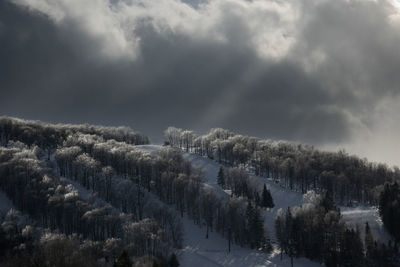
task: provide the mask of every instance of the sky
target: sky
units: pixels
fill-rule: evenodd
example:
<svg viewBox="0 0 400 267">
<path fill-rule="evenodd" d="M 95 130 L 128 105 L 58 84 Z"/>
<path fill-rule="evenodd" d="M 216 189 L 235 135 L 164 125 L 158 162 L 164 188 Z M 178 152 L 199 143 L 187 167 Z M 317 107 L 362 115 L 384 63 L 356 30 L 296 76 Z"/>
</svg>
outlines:
<svg viewBox="0 0 400 267">
<path fill-rule="evenodd" d="M 400 165 L 398 137 L 400 133 L 400 1 L 391 0 L 128 0 L 4 0 L 0 2 L 0 114 L 50 122 L 101 124 L 115 126 L 126 125 L 148 136 L 155 142 L 162 142 L 162 132 L 170 125 L 203 133 L 214 127 L 223 127 L 245 135 L 306 143 L 325 149 L 337 150 L 341 148 L 371 160 Z"/>
</svg>

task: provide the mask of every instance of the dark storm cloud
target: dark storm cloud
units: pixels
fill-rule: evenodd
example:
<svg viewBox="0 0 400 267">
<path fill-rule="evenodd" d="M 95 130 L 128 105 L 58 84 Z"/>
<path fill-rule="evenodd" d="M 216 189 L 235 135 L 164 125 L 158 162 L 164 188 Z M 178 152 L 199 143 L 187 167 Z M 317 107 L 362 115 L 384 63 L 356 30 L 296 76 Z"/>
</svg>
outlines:
<svg viewBox="0 0 400 267">
<path fill-rule="evenodd" d="M 386 11 L 373 2 L 353 1 L 348 9 L 348 1 L 328 1 L 317 5 L 312 1 L 296 1 L 290 9 L 282 4 L 272 5 L 268 12 L 261 14 L 257 7 L 245 6 L 243 13 L 237 12 L 246 3 L 256 6 L 257 2 L 236 0 L 210 7 L 201 14 L 209 14 L 211 26 L 192 26 L 191 16 L 181 25 L 172 18 L 164 24 L 154 24 L 158 17 L 164 18 L 155 11 L 129 26 L 128 34 L 133 32 L 139 43 L 115 41 L 110 37 L 120 36 L 118 30 L 103 33 L 107 20 L 98 28 L 82 20 L 82 15 L 72 8 L 62 16 L 58 10 L 28 5 L 21 0 L 19 5 L 0 1 L 0 91 L 0 113 L 28 118 L 57 122 L 86 122 L 113 125 L 126 124 L 160 141 L 163 130 L 170 125 L 202 131 L 221 126 L 252 135 L 309 142 L 315 144 L 342 143 L 350 140 L 373 124 L 370 108 L 383 99 L 382 94 L 396 96 L 399 82 L 396 74 L 400 66 L 400 58 L 396 46 L 399 42 L 399 35 L 388 19 Z M 271 36 L 263 37 L 266 22 L 271 27 Z M 190 6 L 196 7 L 208 1 L 187 1 Z M 301 15 L 289 13 L 297 7 Z M 204 24 L 209 20 L 197 18 Z M 124 53 L 133 50 L 134 56 Z M 182 7 L 183 12 L 194 12 Z M 222 15 L 214 10 L 223 9 Z"/>
<path fill-rule="evenodd" d="M 238 107 L 229 117 L 226 123 L 226 127 L 233 127 L 237 130 L 245 129 L 249 133 L 254 133 L 256 136 L 267 137 L 278 139 L 283 137 L 290 140 L 301 140 L 312 143 L 325 142 L 338 143 L 351 136 L 352 125 L 345 113 L 332 107 L 335 103 L 336 99 L 327 92 L 322 90 L 320 82 L 308 77 L 298 66 L 283 63 L 274 65 L 262 72 L 262 77 L 259 77 L 258 82 L 249 87 L 242 95 L 237 103 Z"/>
</svg>

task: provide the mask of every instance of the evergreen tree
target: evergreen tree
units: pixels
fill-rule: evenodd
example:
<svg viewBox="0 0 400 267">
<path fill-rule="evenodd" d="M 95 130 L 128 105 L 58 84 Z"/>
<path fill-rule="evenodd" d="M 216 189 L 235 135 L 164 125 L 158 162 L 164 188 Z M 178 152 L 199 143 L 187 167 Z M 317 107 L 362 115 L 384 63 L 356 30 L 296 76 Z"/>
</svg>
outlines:
<svg viewBox="0 0 400 267">
<path fill-rule="evenodd" d="M 358 267 L 364 266 L 364 261 L 363 246 L 358 229 L 357 231 L 346 229 L 343 235 L 343 239 L 340 243 L 340 265 L 347 266 L 353 266 Z"/>
<path fill-rule="evenodd" d="M 293 229 L 294 220 L 290 207 L 288 207 L 285 218 L 285 229 L 286 233 L 285 238 L 285 245 L 287 249 L 287 253 L 291 259 L 291 266 L 293 266 L 293 258 L 295 254 L 294 245 L 295 245 Z"/>
<path fill-rule="evenodd" d="M 394 238 L 396 243 L 399 244 L 400 242 L 400 229 L 399 225 L 400 217 L 400 187 L 396 182 L 392 184 L 385 183 L 384 189 L 380 195 L 379 200 L 379 212 L 385 227 L 388 231 Z"/>
<path fill-rule="evenodd" d="M 250 223 L 254 215 L 254 212 L 255 210 L 251 203 L 252 202 L 248 202 L 246 210 L 246 216 L 248 223 L 249 226 L 250 224 Z"/>
<path fill-rule="evenodd" d="M 252 202 L 249 202 L 247 208 L 246 213 L 248 225 L 249 240 L 251 248 L 260 248 L 265 246 L 265 235 L 263 221 L 259 209 L 253 207 L 251 203 Z"/>
<path fill-rule="evenodd" d="M 261 200 L 260 194 L 256 191 L 255 194 L 255 205 L 257 206 L 261 206 L 262 205 Z"/>
<path fill-rule="evenodd" d="M 273 199 L 269 190 L 267 189 L 265 183 L 264 185 L 262 194 L 262 198 L 261 201 L 262 207 L 271 208 L 275 207 L 274 206 L 274 204 Z"/>
<path fill-rule="evenodd" d="M 370 228 L 368 222 L 366 222 L 365 227 L 365 237 L 364 241 L 365 245 L 365 253 L 368 259 L 369 258 L 373 255 L 374 246 L 374 242 Z"/>
<path fill-rule="evenodd" d="M 224 171 L 223 167 L 220 167 L 218 173 L 217 177 L 217 181 L 218 185 L 222 187 L 223 188 L 225 188 L 226 183 L 225 182 L 225 178 Z"/>
<path fill-rule="evenodd" d="M 173 253 L 172 254 L 169 259 L 168 262 L 168 267 L 178 267 L 180 265 L 176 255 L 177 254 Z"/>
<path fill-rule="evenodd" d="M 320 207 L 321 205 L 325 210 L 325 212 L 327 212 L 331 210 L 336 210 L 336 207 L 334 202 L 332 198 L 332 192 L 328 191 L 326 191 L 325 194 L 320 203 Z"/>
<path fill-rule="evenodd" d="M 128 254 L 126 250 L 123 250 L 123 251 L 117 260 L 114 265 L 114 267 L 131 267 L 132 265 L 132 261 L 130 259 Z"/>
</svg>

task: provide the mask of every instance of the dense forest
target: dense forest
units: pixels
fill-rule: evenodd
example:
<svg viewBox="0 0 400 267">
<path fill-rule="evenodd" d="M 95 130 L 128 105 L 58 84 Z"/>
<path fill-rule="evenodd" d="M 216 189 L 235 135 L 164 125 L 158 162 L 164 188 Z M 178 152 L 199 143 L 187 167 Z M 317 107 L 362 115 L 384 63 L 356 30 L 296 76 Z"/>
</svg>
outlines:
<svg viewBox="0 0 400 267">
<path fill-rule="evenodd" d="M 321 151 L 311 146 L 282 141 L 262 140 L 257 138 L 239 135 L 227 130 L 219 128 L 212 129 L 208 134 L 197 136 L 193 131 L 183 130 L 170 126 L 165 132 L 166 142 L 172 146 L 176 147 L 214 159 L 219 162 L 231 166 L 244 166 L 254 171 L 255 174 L 267 177 L 272 177 L 282 185 L 292 190 L 296 190 L 305 193 L 310 189 L 320 192 L 327 190 L 331 192 L 335 201 L 342 204 L 350 204 L 355 201 L 364 203 L 379 204 L 379 194 L 382 190 L 385 182 L 400 181 L 400 169 L 396 167 L 390 168 L 386 165 L 369 162 L 364 158 L 351 155 L 342 150 L 338 152 L 331 152 Z"/>
<path fill-rule="evenodd" d="M 0 262 L 8 266 L 96 266 L 100 264 L 112 266 L 177 266 L 178 262 L 175 252 L 182 246 L 183 232 L 181 217 L 188 216 L 196 225 L 205 226 L 204 238 L 208 238 L 210 231 L 216 231 L 233 243 L 267 251 L 271 249 L 260 211 L 260 205 L 253 206 L 252 198 L 244 197 L 244 191 L 237 191 L 231 198 L 225 199 L 204 187 L 203 174 L 184 160 L 180 150 L 166 147 L 155 155 L 142 150 L 136 146 L 150 143 L 148 138 L 125 127 L 114 128 L 85 125 L 55 125 L 0 117 L 1 146 L 0 151 L 0 188 L 12 202 L 15 208 L 1 215 L 0 242 L 1 249 Z M 239 171 L 231 169 L 227 178 Z"/>
<path fill-rule="evenodd" d="M 208 135 L 198 136 L 193 132 L 170 127 L 165 131 L 166 145 L 153 153 L 144 148 L 150 144 L 149 139 L 127 127 L 109 127 L 86 125 L 49 124 L 0 116 L 0 194 L 4 194 L 14 206 L 0 213 L 0 265 L 8 266 L 179 266 L 179 252 L 184 242 L 183 219 L 188 219 L 203 230 L 205 240 L 215 233 L 226 239 L 226 251 L 230 253 L 231 243 L 266 253 L 271 252 L 274 247 L 291 258 L 305 257 L 329 266 L 399 266 L 399 218 L 400 188 L 398 184 L 400 171 L 381 164 L 374 164 L 342 152 L 323 152 L 308 146 L 285 142 L 266 141 L 238 135 L 224 129 L 212 129 Z M 338 205 L 358 204 L 379 205 L 379 212 L 386 229 L 393 236 L 393 242 L 383 244 L 374 239 L 368 226 L 351 228 L 344 223 Z M 254 175 L 273 178 L 275 183 L 286 189 L 314 195 L 312 203 L 280 210 L 275 222 L 275 229 L 266 229 L 264 215 L 276 205 L 268 187 L 256 181 Z M 184 157 L 184 151 L 207 157 L 221 164 L 216 179 L 220 192 L 207 185 L 203 171 L 196 168 Z M 276 240 L 271 243 L 270 231 L 275 231 Z"/>
<path fill-rule="evenodd" d="M 264 207 L 273 207 L 273 201 L 264 185 L 262 197 L 253 189 L 247 172 L 251 172 L 259 176 L 270 177 L 282 187 L 303 193 L 314 192 L 325 197 L 319 197 L 317 202 L 310 206 L 297 208 L 294 213 L 290 207 L 276 219 L 276 232 L 281 252 L 293 257 L 303 256 L 323 263 L 328 266 L 399 266 L 400 222 L 400 190 L 398 184 L 400 180 L 400 170 L 396 167 L 390 168 L 386 165 L 369 162 L 356 156 L 350 155 L 343 151 L 335 152 L 320 151 L 311 146 L 282 141 L 262 140 L 257 138 L 238 135 L 230 131 L 219 128 L 212 129 L 208 134 L 198 135 L 193 131 L 170 127 L 165 132 L 165 143 L 174 147 L 212 159 L 226 166 L 226 171 L 220 171 L 218 182 L 220 186 L 232 189 L 232 195 L 243 195 Z M 360 229 L 347 228 L 342 218 L 337 204 L 350 206 L 360 204 L 377 206 L 386 230 L 392 235 L 394 241 L 387 244 L 380 243 L 373 239 L 367 223 L 364 234 L 367 240 L 361 240 Z M 242 173 L 247 175 L 236 175 Z"/>
<path fill-rule="evenodd" d="M 340 209 L 337 208 L 328 191 L 324 196 L 317 199 L 316 202 L 302 207 L 289 208 L 278 216 L 275 223 L 278 241 L 281 253 L 285 253 L 292 257 L 304 256 L 308 258 L 322 262 L 327 266 L 400 266 L 398 248 L 391 241 L 388 244 L 378 243 L 372 235 L 367 222 L 364 229 L 354 228 L 348 228 L 345 224 L 341 216 Z M 361 239 L 361 231 L 364 231 L 364 240 Z"/>
</svg>

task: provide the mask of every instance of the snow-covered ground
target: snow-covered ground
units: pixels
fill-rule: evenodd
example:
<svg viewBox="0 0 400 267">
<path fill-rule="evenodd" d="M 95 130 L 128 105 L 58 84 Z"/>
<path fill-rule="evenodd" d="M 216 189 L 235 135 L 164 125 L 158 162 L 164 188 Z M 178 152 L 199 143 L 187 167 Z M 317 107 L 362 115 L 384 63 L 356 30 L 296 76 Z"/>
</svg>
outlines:
<svg viewBox="0 0 400 267">
<path fill-rule="evenodd" d="M 261 190 L 264 183 L 266 184 L 274 200 L 275 206 L 274 208 L 264 212 L 265 223 L 270 235 L 271 239 L 274 240 L 274 223 L 279 209 L 286 209 L 289 207 L 297 206 L 306 204 L 309 201 L 299 192 L 291 191 L 282 187 L 271 179 L 252 175 L 253 178 L 257 180 Z M 344 220 L 349 226 L 356 227 L 356 224 L 360 226 L 361 233 L 363 233 L 366 221 L 368 222 L 374 238 L 383 242 L 390 240 L 390 236 L 384 228 L 378 211 L 376 207 L 367 206 L 349 207 L 341 207 L 340 208 Z M 202 169 L 205 174 L 206 178 L 208 184 L 214 187 L 219 187 L 217 184 L 217 177 L 218 171 L 221 165 L 210 159 L 194 154 L 184 153 L 184 157 L 191 162 L 193 166 Z"/>
<path fill-rule="evenodd" d="M 243 248 L 236 245 L 232 245 L 230 254 L 228 251 L 228 241 L 217 233 L 210 233 L 209 239 L 205 238 L 206 229 L 194 224 L 191 220 L 184 218 L 183 220 L 185 235 L 183 244 L 183 248 L 180 252 L 180 261 L 183 266 L 199 267 L 200 266 L 290 266 L 290 258 L 284 256 L 281 262 L 279 251 L 275 250 L 269 255 L 265 253 L 247 248 Z M 284 189 L 270 180 L 259 177 L 255 179 L 262 179 L 263 183 L 260 183 L 260 187 L 265 182 L 269 188 L 276 204 L 275 208 L 264 212 L 265 222 L 267 228 L 272 239 L 274 239 L 274 223 L 277 212 L 281 207 L 285 209 L 289 206 L 301 205 L 303 198 L 301 193 L 291 192 Z M 193 167 L 201 169 L 205 176 L 205 182 L 206 186 L 218 194 L 219 196 L 229 198 L 229 194 L 220 188 L 217 183 L 217 175 L 221 165 L 210 159 L 195 154 L 187 153 L 183 153 L 183 157 L 191 163 Z M 304 258 L 294 259 L 294 266 L 319 266 L 321 265 Z M 155 155 L 163 146 L 151 145 L 145 145 L 136 147 Z"/>
<path fill-rule="evenodd" d="M 252 250 L 235 246 L 230 254 L 227 253 L 227 240 L 216 233 L 211 234 L 210 239 L 205 239 L 205 229 L 201 229 L 188 220 L 184 220 L 185 231 L 186 235 L 182 252 L 181 259 L 184 266 L 285 266 L 291 263 L 285 256 L 282 262 L 276 252 L 269 255 Z M 265 224 L 272 241 L 275 241 L 274 224 L 279 208 L 284 210 L 288 207 L 299 206 L 309 202 L 301 193 L 288 190 L 277 184 L 270 178 L 259 177 L 252 175 L 262 189 L 264 182 L 270 191 L 276 206 L 272 209 L 264 211 Z M 374 237 L 382 242 L 386 242 L 391 238 L 385 230 L 376 207 L 366 206 L 359 206 L 357 207 L 340 207 L 344 221 L 351 227 L 355 227 L 359 224 L 362 235 L 364 231 L 365 223 L 368 222 Z M 201 169 L 204 173 L 207 187 L 211 188 L 220 195 L 229 195 L 217 185 L 217 176 L 219 168 L 223 166 L 212 160 L 195 154 L 187 153 L 183 153 L 184 158 L 191 162 L 192 166 Z M 155 154 L 163 147 L 155 145 L 146 145 L 137 147 L 153 154 Z M 312 266 L 317 264 L 306 259 L 295 259 L 294 266 Z"/>
<path fill-rule="evenodd" d="M 258 183 L 260 189 L 262 189 L 264 182 L 270 191 L 273 198 L 275 205 L 274 209 L 266 210 L 265 209 L 264 214 L 265 224 L 270 237 L 273 241 L 275 240 L 274 227 L 274 223 L 279 209 L 287 209 L 287 207 L 297 206 L 303 204 L 303 197 L 301 193 L 286 190 L 279 185 L 273 182 L 272 179 L 267 179 L 260 177 L 252 176 Z M 194 154 L 188 153 L 184 153 L 183 155 L 185 159 L 191 162 L 192 166 L 196 168 L 200 168 L 205 174 L 206 183 L 212 187 L 217 191 L 219 190 L 223 192 L 228 196 L 228 194 L 221 189 L 217 183 L 217 177 L 219 169 L 222 165 L 210 159 Z"/>
<path fill-rule="evenodd" d="M 137 148 L 143 151 L 149 152 L 150 153 L 154 155 L 156 155 L 157 154 L 159 150 L 163 148 L 163 146 L 159 145 L 155 145 L 150 144 L 146 145 L 138 145 L 134 147 Z"/>
<path fill-rule="evenodd" d="M 376 207 L 366 206 L 360 206 L 358 207 L 340 207 L 343 218 L 345 222 L 349 225 L 354 228 L 358 225 L 362 235 L 360 236 L 364 236 L 365 223 L 368 222 L 372 233 L 375 239 L 379 240 L 381 242 L 387 243 L 391 238 L 390 236 L 384 228 L 383 223 L 379 215 L 379 211 Z"/>
<path fill-rule="evenodd" d="M 228 254 L 228 241 L 219 234 L 214 232 L 209 233 L 209 239 L 205 238 L 206 229 L 195 224 L 187 218 L 183 218 L 184 232 L 185 233 L 183 247 L 178 253 L 180 257 L 181 266 L 189 266 L 193 267 L 202 266 L 290 266 L 290 259 L 285 255 L 281 261 L 279 252 L 276 248 L 271 254 L 268 254 L 247 248 L 243 248 L 233 244 L 231 246 L 231 252 Z M 278 210 L 305 204 L 307 200 L 301 193 L 288 190 L 275 183 L 272 179 L 268 178 L 259 177 L 252 175 L 262 189 L 264 182 L 270 191 L 275 203 L 275 208 L 264 211 L 265 225 L 272 241 L 275 241 L 274 227 L 274 223 Z M 363 206 L 358 207 L 340 207 L 344 219 L 347 224 L 354 227 L 359 224 L 362 234 L 367 220 L 375 238 L 385 242 L 390 239 L 389 235 L 385 231 L 377 209 L 375 207 Z M 193 167 L 201 169 L 205 176 L 205 186 L 223 198 L 229 198 L 229 194 L 220 188 L 217 183 L 217 176 L 219 169 L 222 165 L 210 159 L 195 154 L 187 153 L 183 153 L 183 157 L 191 163 Z M 98 199 L 91 191 L 86 189 L 77 182 L 63 178 L 68 183 L 73 187 L 72 191 L 76 190 L 81 197 L 86 200 L 95 198 L 97 203 L 106 204 L 103 200 Z M 4 193 L 0 190 L 0 211 L 7 211 L 13 207 L 12 203 Z M 321 265 L 304 258 L 298 258 L 294 260 L 294 266 L 319 266 Z M 158 145 L 145 145 L 136 147 L 153 154 L 157 154 L 162 147 Z"/>
<path fill-rule="evenodd" d="M 236 267 L 251 266 L 290 266 L 290 257 L 284 256 L 281 262 L 279 251 L 274 251 L 269 255 L 265 253 L 247 248 L 243 248 L 233 244 L 231 246 L 231 252 L 228 254 L 228 240 L 221 237 L 218 233 L 212 232 L 209 235 L 209 239 L 205 238 L 206 229 L 193 224 L 191 220 L 185 218 L 183 221 L 185 232 L 183 249 L 179 252 L 181 266 L 199 267 L 200 266 L 232 266 Z M 319 266 L 321 265 L 304 258 L 300 258 L 298 259 L 294 259 L 294 266 L 307 267 Z"/>
</svg>

